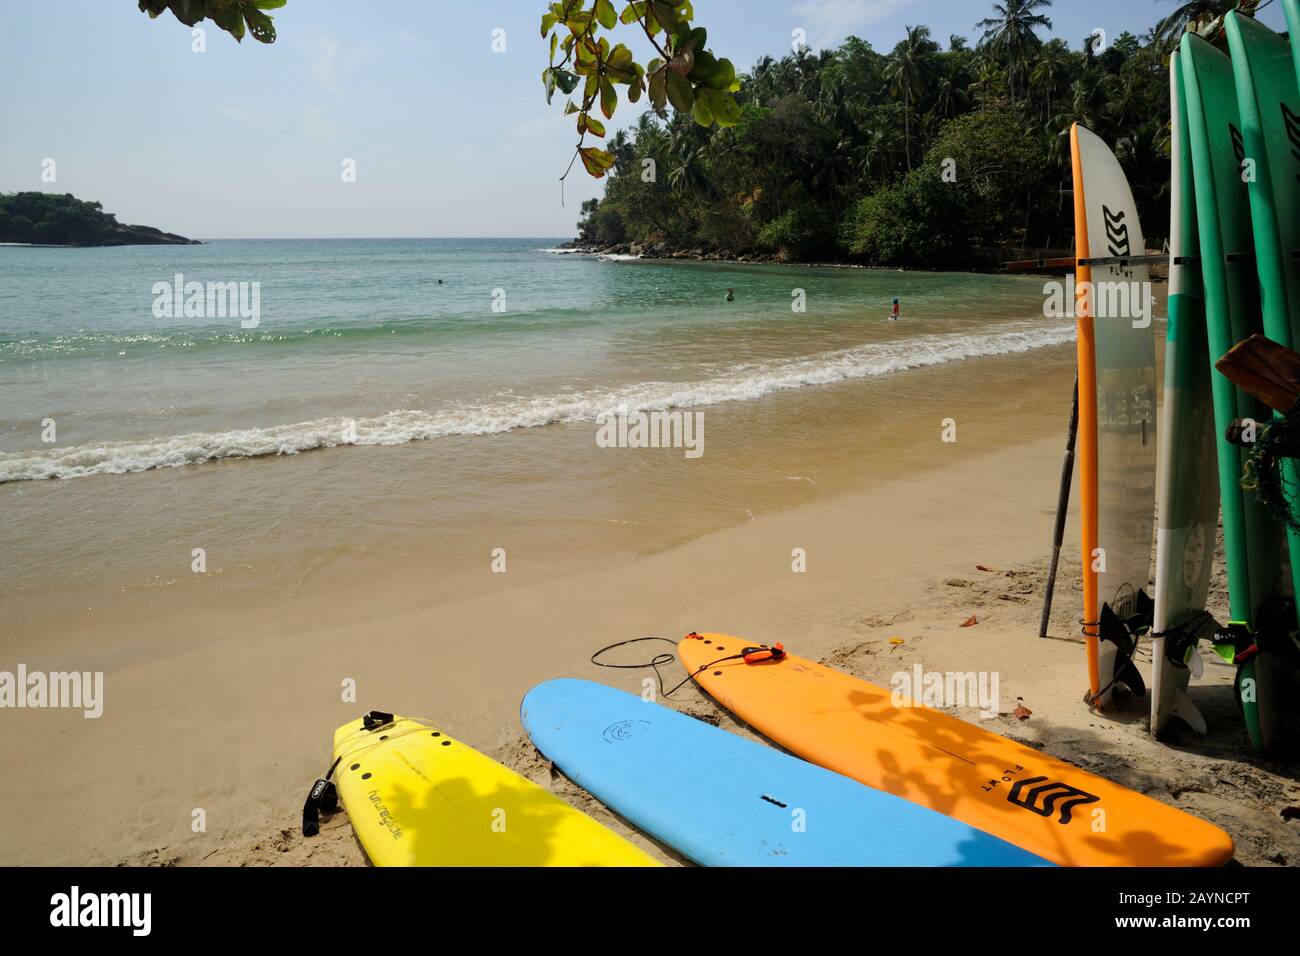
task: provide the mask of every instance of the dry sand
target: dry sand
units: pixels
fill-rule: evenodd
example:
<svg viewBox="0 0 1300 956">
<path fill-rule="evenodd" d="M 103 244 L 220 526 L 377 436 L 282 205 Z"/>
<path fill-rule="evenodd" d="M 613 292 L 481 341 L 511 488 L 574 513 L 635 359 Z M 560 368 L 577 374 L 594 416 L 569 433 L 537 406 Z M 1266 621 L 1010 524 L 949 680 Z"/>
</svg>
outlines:
<svg viewBox="0 0 1300 956">
<path fill-rule="evenodd" d="M 1293 770 L 1260 760 L 1250 752 L 1231 694 L 1232 672 L 1205 651 L 1206 677 L 1192 692 L 1213 727 L 1205 740 L 1188 733 L 1166 746 L 1146 733 L 1146 701 L 1128 699 L 1103 716 L 1092 713 L 1080 702 L 1086 687 L 1082 642 L 1075 636 L 1080 594 L 1073 566 L 1078 536 L 1068 535 L 1049 639 L 1037 635 L 1060 441 L 1042 439 L 837 500 L 759 519 L 606 574 L 542 585 L 539 591 L 447 610 L 447 618 L 480 622 L 473 632 L 523 625 L 533 607 L 562 608 L 573 627 L 526 625 L 541 636 L 534 652 L 504 663 L 500 691 L 507 711 L 534 680 L 561 675 L 585 676 L 634 691 L 645 674 L 593 669 L 585 658 L 602 643 L 643 632 L 675 637 L 690 629 L 730 630 L 757 641 L 783 641 L 798 652 L 879 683 L 919 662 L 928 669 L 1000 671 L 1003 710 L 994 729 L 1216 823 L 1233 835 L 1241 864 L 1286 865 L 1300 861 L 1300 821 L 1284 821 L 1281 810 L 1300 804 L 1300 788 Z M 250 828 L 231 840 L 191 839 L 126 857 L 128 863 L 365 864 L 343 813 L 333 816 L 316 839 L 304 840 L 294 826 L 304 774 L 275 803 L 282 824 Z M 678 862 L 553 770 L 522 735 L 487 719 L 498 735 L 486 749 L 491 755 L 586 810 L 668 862 Z M 754 735 L 688 685 L 676 694 L 675 706 L 736 732 Z M 393 627 L 394 654 L 417 638 L 420 621 L 405 621 Z M 801 577 L 789 571 L 789 550 L 806 547 L 811 570 Z M 1011 497 L 998 491 L 1000 477 L 1013 471 L 1024 474 L 1023 490 Z M 453 733 L 484 726 L 483 720 L 458 719 L 453 706 L 444 721 Z M 1033 711 L 1027 720 L 1010 715 L 1019 703 Z M 1222 573 L 1216 574 L 1217 598 L 1223 599 Z M 978 624 L 960 627 L 973 614 Z"/>
</svg>

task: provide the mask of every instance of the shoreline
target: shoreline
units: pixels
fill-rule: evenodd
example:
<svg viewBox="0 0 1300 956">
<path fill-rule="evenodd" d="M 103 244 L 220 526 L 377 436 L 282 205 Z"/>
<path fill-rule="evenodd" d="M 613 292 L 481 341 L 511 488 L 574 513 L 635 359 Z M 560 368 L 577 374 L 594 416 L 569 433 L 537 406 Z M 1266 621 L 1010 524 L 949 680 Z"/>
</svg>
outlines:
<svg viewBox="0 0 1300 956">
<path fill-rule="evenodd" d="M 736 253 L 732 250 L 676 249 L 661 243 L 622 243 L 609 245 L 574 239 L 562 243 L 546 251 L 556 254 L 578 254 L 619 261 L 659 261 L 712 262 L 728 264 L 756 264 L 814 268 L 854 269 L 923 274 L 962 274 L 1042 276 L 1064 276 L 1073 274 L 1072 270 L 1056 267 L 1010 272 L 1005 268 L 1006 262 L 1019 260 L 1067 258 L 1073 254 L 1072 250 L 1016 248 L 997 250 L 1005 257 L 978 263 L 979 256 L 972 249 L 971 264 L 965 269 L 925 269 L 914 267 L 875 265 L 843 259 L 833 259 L 808 261 L 788 259 L 774 253 Z M 1167 263 L 1147 266 L 1153 282 L 1167 281 L 1168 269 Z M 1148 250 L 1148 254 L 1164 254 L 1159 251 Z"/>
</svg>

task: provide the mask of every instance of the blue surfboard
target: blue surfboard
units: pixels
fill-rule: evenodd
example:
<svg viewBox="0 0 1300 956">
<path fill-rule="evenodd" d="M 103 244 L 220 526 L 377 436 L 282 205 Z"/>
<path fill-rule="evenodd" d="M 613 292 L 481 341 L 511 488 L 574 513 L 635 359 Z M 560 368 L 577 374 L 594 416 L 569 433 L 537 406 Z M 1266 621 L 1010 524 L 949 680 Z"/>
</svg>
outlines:
<svg viewBox="0 0 1300 956">
<path fill-rule="evenodd" d="M 538 684 L 524 697 L 520 719 L 536 747 L 567 776 L 629 822 L 698 864 L 745 866 L 1049 866 L 1044 859 L 951 818 L 625 692 L 581 679 L 557 679 Z"/>
</svg>

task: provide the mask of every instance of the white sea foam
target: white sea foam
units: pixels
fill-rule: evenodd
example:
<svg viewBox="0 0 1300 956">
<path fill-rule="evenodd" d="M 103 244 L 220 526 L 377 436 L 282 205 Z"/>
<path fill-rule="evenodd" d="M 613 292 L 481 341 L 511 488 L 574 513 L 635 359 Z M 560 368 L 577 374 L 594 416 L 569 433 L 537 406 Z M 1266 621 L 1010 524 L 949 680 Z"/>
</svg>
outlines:
<svg viewBox="0 0 1300 956">
<path fill-rule="evenodd" d="M 434 412 L 402 409 L 369 418 L 352 419 L 337 417 L 266 427 L 0 454 L 0 482 L 129 473 L 221 459 L 282 455 L 342 445 L 394 445 L 449 436 L 479 436 L 562 423 L 594 421 L 624 405 L 630 410 L 648 411 L 702 406 L 757 399 L 780 391 L 880 376 L 977 357 L 1011 354 L 1069 342 L 1074 338 L 1074 323 L 1038 322 L 1003 325 L 977 333 L 928 335 L 898 342 L 869 344 L 805 357 L 723 367 L 708 379 L 679 382 L 646 381 L 613 388 L 524 397 L 508 397 L 491 403 L 465 404 Z"/>
<path fill-rule="evenodd" d="M 636 261 L 640 260 L 643 256 L 628 254 L 618 254 L 610 253 L 608 254 L 600 254 L 596 257 L 601 261 L 622 262 Z"/>
</svg>

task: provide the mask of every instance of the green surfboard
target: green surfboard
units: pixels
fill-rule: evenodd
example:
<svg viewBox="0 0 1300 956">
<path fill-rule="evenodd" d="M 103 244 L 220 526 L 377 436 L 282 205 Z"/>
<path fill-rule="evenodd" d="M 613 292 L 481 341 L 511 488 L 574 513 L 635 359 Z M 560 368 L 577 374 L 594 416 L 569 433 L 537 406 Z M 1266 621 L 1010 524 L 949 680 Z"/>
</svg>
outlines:
<svg viewBox="0 0 1300 956">
<path fill-rule="evenodd" d="M 1159 434 L 1161 464 L 1157 488 L 1158 514 L 1150 714 L 1150 733 L 1157 738 L 1165 737 L 1177 717 L 1199 734 L 1207 731 L 1205 719 L 1187 694 L 1198 640 L 1211 621 L 1205 613 L 1219 514 L 1219 500 L 1210 359 L 1200 272 L 1197 266 L 1198 242 L 1186 100 L 1179 53 L 1173 52 L 1170 63 L 1171 123 L 1171 202 L 1168 319 L 1165 347 L 1164 398 Z"/>
<path fill-rule="evenodd" d="M 1298 84 L 1300 86 L 1300 0 L 1282 0 L 1291 46 L 1292 55 Z"/>
<path fill-rule="evenodd" d="M 1255 20 L 1230 11 L 1225 21 L 1234 74 L 1246 160 L 1254 164 L 1253 176 L 1247 176 L 1264 335 L 1292 349 L 1300 343 L 1300 199 L 1300 96 L 1290 46 L 1283 38 Z M 1282 701 L 1288 696 L 1286 668 L 1275 652 L 1296 624 L 1293 619 L 1284 624 L 1285 633 L 1260 633 L 1254 675 L 1258 705 L 1258 740 L 1251 740 L 1263 749 L 1272 749 L 1278 741 Z M 1292 531 L 1287 534 L 1294 593 L 1300 592 L 1300 534 Z M 1300 476 L 1293 458 L 1283 465 L 1284 478 L 1290 488 L 1300 487 Z"/>
<path fill-rule="evenodd" d="M 1248 191 L 1241 174 L 1245 157 L 1232 64 L 1227 56 L 1196 35 L 1184 34 L 1180 47 L 1180 63 L 1185 83 L 1210 360 L 1214 361 L 1237 343 L 1262 329 L 1258 282 L 1255 272 Z M 1276 598 L 1283 546 L 1281 529 L 1254 499 L 1239 487 L 1246 452 L 1224 439 L 1225 428 L 1237 417 L 1266 422 L 1270 411 L 1216 370 L 1211 371 L 1219 478 L 1231 614 L 1238 626 L 1254 633 Z M 1242 662 L 1237 675 L 1238 696 L 1253 746 L 1263 750 L 1264 736 L 1252 658 Z"/>
</svg>

